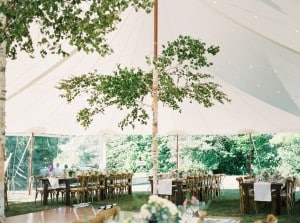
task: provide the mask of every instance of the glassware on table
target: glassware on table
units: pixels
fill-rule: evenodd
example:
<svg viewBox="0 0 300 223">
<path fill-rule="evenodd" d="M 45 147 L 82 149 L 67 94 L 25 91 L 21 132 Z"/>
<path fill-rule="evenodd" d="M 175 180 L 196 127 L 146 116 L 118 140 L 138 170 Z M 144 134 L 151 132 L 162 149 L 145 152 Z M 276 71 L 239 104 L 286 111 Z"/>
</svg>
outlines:
<svg viewBox="0 0 300 223">
<path fill-rule="evenodd" d="M 183 216 L 186 210 L 186 207 L 182 205 L 178 205 L 178 207 L 177 207 L 179 212 L 181 213 L 181 216 Z"/>
<path fill-rule="evenodd" d="M 143 219 L 142 215 L 139 213 L 134 213 L 132 216 L 132 221 L 130 222 L 135 223 L 141 223 L 146 222 L 144 223 L 149 222 L 145 220 L 147 219 Z M 123 218 L 123 221 L 119 221 L 121 222 L 125 222 Z"/>
<path fill-rule="evenodd" d="M 199 200 L 196 200 L 191 206 L 191 208 L 193 212 L 193 216 L 196 217 L 199 209 L 199 204 L 200 204 Z"/>
<path fill-rule="evenodd" d="M 204 218 L 206 214 L 205 207 L 206 205 L 204 201 L 202 201 L 200 202 L 199 203 L 198 213 L 199 217 L 201 223 L 202 220 L 204 223 Z"/>
<path fill-rule="evenodd" d="M 189 206 L 184 213 L 183 218 L 184 219 L 188 222 L 190 222 L 193 216 L 193 211 Z"/>
<path fill-rule="evenodd" d="M 205 205 L 206 205 L 204 201 L 200 201 L 199 204 L 198 212 L 199 211 L 201 211 L 205 209 Z"/>
</svg>

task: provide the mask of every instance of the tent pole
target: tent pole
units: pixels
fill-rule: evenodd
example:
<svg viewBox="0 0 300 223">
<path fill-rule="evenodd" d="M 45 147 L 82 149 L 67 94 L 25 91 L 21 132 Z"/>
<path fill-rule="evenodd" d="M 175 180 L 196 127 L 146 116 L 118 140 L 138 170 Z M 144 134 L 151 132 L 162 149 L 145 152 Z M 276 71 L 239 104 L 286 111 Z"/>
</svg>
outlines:
<svg viewBox="0 0 300 223">
<path fill-rule="evenodd" d="M 253 142 L 252 135 L 253 134 L 249 133 L 250 150 L 249 157 L 249 175 L 252 176 L 253 172 L 251 171 L 253 171 L 251 166 L 252 162 L 253 154 Z"/>
<path fill-rule="evenodd" d="M 32 157 L 34 145 L 34 133 L 32 133 L 30 141 L 29 153 L 28 174 L 28 192 L 30 196 L 31 194 L 32 182 L 31 178 L 32 180 Z"/>
<path fill-rule="evenodd" d="M 100 146 L 99 151 L 99 168 L 101 171 L 105 171 L 106 169 L 106 140 L 108 136 L 108 135 L 104 134 L 106 133 L 101 133 L 99 137 L 99 148 Z"/>
<path fill-rule="evenodd" d="M 177 172 L 179 169 L 179 137 L 177 133 L 176 135 L 176 166 Z"/>
</svg>

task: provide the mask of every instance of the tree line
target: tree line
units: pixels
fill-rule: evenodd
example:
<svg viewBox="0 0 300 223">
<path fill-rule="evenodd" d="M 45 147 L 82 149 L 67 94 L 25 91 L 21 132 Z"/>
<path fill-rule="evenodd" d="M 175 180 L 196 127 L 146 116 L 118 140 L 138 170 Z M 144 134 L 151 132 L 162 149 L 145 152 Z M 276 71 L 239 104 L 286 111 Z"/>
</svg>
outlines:
<svg viewBox="0 0 300 223">
<path fill-rule="evenodd" d="M 234 175 L 249 174 L 250 168 L 254 174 L 258 174 L 263 171 L 268 170 L 272 171 L 277 170 L 286 175 L 290 174 L 294 175 L 300 173 L 300 134 L 274 134 L 252 135 L 252 143 L 248 135 L 229 135 L 185 136 L 181 135 L 159 137 L 158 141 L 159 149 L 158 167 L 160 173 L 167 173 L 177 168 L 182 171 L 195 170 L 199 170 L 204 172 L 223 173 L 229 175 Z M 59 165 L 61 169 L 66 165 L 73 168 L 92 167 L 97 169 L 99 165 L 99 151 L 100 143 L 97 137 L 46 137 L 36 136 L 34 139 L 34 146 L 32 154 L 32 175 L 38 175 L 50 164 Z M 153 167 L 152 161 L 151 144 L 152 141 L 151 136 L 133 135 L 126 136 L 111 136 L 107 138 L 105 143 L 106 153 L 106 170 L 127 171 L 135 173 L 139 172 L 150 173 Z M 25 188 L 28 184 L 30 153 L 28 146 L 29 137 L 25 136 L 6 136 L 6 156 L 13 153 L 8 170 L 8 176 L 11 181 L 13 180 L 13 189 Z"/>
</svg>

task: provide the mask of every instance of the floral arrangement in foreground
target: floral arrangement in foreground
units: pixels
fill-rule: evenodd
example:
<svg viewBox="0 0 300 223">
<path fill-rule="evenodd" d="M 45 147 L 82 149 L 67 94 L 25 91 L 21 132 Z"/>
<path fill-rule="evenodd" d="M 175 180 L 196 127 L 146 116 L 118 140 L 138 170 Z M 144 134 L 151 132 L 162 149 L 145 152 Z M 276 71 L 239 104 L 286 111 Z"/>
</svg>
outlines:
<svg viewBox="0 0 300 223">
<path fill-rule="evenodd" d="M 181 219 L 180 217 L 180 213 L 178 210 L 176 205 L 170 201 L 156 195 L 151 195 L 149 198 L 148 203 L 144 204 L 141 208 L 141 212 L 142 218 L 146 219 L 150 219 L 151 215 L 151 210 L 154 205 L 156 209 L 156 215 L 157 221 L 158 223 L 163 222 L 170 222 L 179 223 Z"/>
<path fill-rule="evenodd" d="M 182 218 L 184 219 L 189 217 L 190 216 L 198 217 L 198 223 L 200 223 L 204 222 L 204 219 L 207 214 L 207 212 L 206 211 L 211 202 L 210 199 L 207 203 L 203 201 L 201 203 L 195 196 L 191 196 L 190 193 L 187 193 L 184 201 L 182 207 L 183 205 L 183 213 L 184 211 Z M 195 213 L 195 207 L 197 211 Z"/>
<path fill-rule="evenodd" d="M 258 220 L 253 223 L 277 223 L 278 221 L 277 217 L 272 214 L 271 214 L 267 215 L 267 216 L 265 220 Z"/>
<path fill-rule="evenodd" d="M 183 205 L 185 208 L 189 208 L 190 207 L 196 203 L 198 199 L 194 196 L 190 196 L 190 195 L 191 194 L 187 193 L 186 197 L 183 203 Z"/>
</svg>

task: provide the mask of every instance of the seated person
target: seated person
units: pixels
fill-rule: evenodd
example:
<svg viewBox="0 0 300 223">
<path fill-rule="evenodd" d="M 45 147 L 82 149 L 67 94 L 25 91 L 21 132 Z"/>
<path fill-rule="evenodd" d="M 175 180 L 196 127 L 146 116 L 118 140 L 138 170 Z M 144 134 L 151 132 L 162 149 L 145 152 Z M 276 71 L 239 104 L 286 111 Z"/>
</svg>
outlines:
<svg viewBox="0 0 300 223">
<path fill-rule="evenodd" d="M 50 164 L 48 167 L 48 174 L 53 176 L 62 175 L 63 173 L 63 169 L 62 171 L 59 167 L 59 165 L 58 163 L 54 169 L 53 164 Z"/>
</svg>

